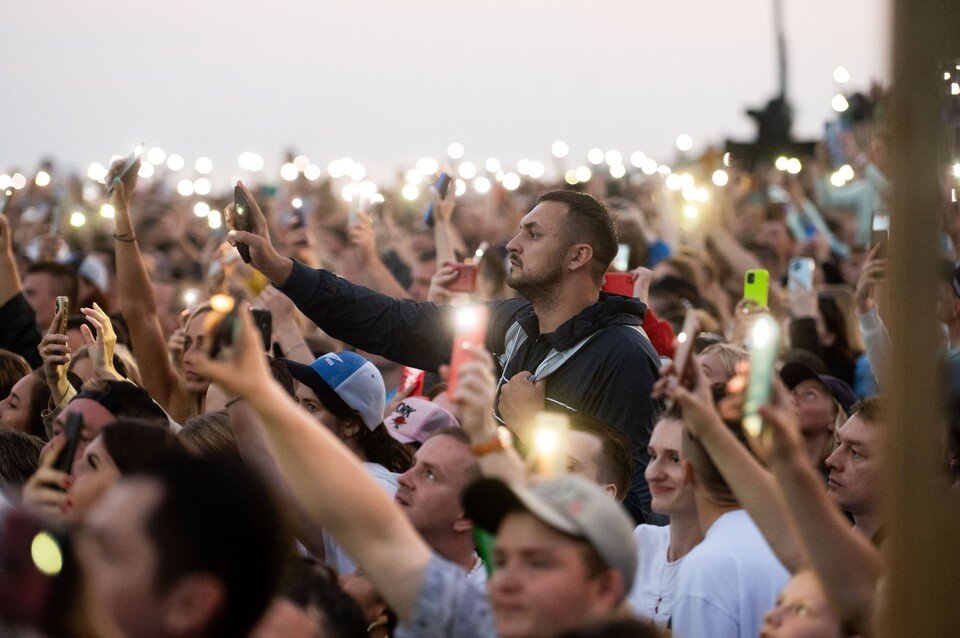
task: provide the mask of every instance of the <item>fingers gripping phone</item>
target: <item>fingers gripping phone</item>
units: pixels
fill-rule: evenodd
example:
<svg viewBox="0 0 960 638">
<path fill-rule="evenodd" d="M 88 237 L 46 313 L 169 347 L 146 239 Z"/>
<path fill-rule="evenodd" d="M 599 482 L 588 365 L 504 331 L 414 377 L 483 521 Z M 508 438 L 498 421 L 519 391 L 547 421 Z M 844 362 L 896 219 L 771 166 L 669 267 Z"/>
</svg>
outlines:
<svg viewBox="0 0 960 638">
<path fill-rule="evenodd" d="M 220 314 L 220 320 L 213 319 L 216 323 L 208 329 L 211 334 L 209 356 L 214 359 L 221 353 L 223 349 L 231 346 L 235 343 L 240 325 L 236 302 L 230 296 L 222 296 L 229 300 L 224 302 L 230 308 L 225 312 L 211 313 L 211 315 Z M 272 312 L 264 309 L 253 309 L 252 314 L 254 323 L 260 333 L 263 350 L 269 352 L 272 342 Z M 210 305 L 214 305 L 213 300 Z"/>
<path fill-rule="evenodd" d="M 250 232 L 252 227 L 251 214 L 252 207 L 244 192 L 238 184 L 234 189 L 234 205 L 233 224 L 235 229 L 241 231 Z M 248 245 L 239 241 L 236 247 L 241 257 L 245 263 L 250 263 L 251 259 Z"/>
<path fill-rule="evenodd" d="M 143 150 L 143 142 L 135 147 L 133 151 L 126 158 L 118 171 L 106 185 L 106 190 L 108 194 L 112 194 L 117 181 L 121 181 L 129 172 L 141 157 Z"/>
</svg>

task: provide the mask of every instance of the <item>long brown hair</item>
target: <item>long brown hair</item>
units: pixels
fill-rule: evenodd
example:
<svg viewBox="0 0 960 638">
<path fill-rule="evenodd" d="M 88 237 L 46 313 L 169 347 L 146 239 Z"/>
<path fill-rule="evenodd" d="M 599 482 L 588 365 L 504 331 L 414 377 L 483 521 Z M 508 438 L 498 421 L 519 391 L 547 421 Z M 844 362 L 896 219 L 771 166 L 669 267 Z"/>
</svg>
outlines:
<svg viewBox="0 0 960 638">
<path fill-rule="evenodd" d="M 359 413 L 357 413 L 347 421 L 358 428 L 353 440 L 363 453 L 367 461 L 381 465 L 391 472 L 400 473 L 406 472 L 413 464 L 413 454 L 409 448 L 392 437 L 381 422 L 374 430 L 369 429 L 363 421 Z"/>
</svg>

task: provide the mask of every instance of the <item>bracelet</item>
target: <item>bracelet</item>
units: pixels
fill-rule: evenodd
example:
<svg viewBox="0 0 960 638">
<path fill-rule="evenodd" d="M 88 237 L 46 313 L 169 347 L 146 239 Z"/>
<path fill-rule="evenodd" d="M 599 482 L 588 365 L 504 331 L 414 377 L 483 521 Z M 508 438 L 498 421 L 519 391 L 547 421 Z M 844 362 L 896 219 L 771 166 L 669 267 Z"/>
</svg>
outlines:
<svg viewBox="0 0 960 638">
<path fill-rule="evenodd" d="M 483 443 L 471 446 L 471 453 L 476 457 L 481 457 L 493 453 L 506 451 L 506 447 L 499 436 L 493 436 L 495 437 Z"/>
<path fill-rule="evenodd" d="M 131 231 L 130 233 L 121 235 L 114 233 L 113 234 L 114 239 L 121 242 L 130 243 L 136 242 L 137 238 L 135 234 Z"/>
</svg>

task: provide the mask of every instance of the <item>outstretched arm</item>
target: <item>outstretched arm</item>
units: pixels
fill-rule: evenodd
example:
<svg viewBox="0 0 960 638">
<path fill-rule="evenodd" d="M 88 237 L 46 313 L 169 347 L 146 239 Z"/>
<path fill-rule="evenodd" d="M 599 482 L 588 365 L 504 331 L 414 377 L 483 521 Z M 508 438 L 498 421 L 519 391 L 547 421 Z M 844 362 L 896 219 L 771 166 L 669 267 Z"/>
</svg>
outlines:
<svg viewBox="0 0 960 638">
<path fill-rule="evenodd" d="M 366 213 L 358 213 L 356 223 L 351 225 L 348 229 L 351 241 L 357 249 L 361 263 L 358 282 L 386 295 L 396 298 L 407 298 L 407 292 L 396 279 L 383 262 L 378 252 L 376 241 L 376 235 L 371 218 Z"/>
<path fill-rule="evenodd" d="M 139 248 L 130 216 L 130 207 L 137 179 L 136 164 L 120 182 L 115 182 L 112 201 L 115 211 L 115 243 L 117 283 L 121 312 L 128 326 L 133 347 L 133 353 L 139 363 L 143 386 L 168 413 L 178 422 L 189 416 L 182 410 L 183 388 L 179 375 L 168 358 L 166 344 L 157 309 L 156 299 Z M 122 161 L 118 160 L 111 168 L 108 179 L 112 179 Z"/>
<path fill-rule="evenodd" d="M 326 528 L 372 581 L 385 600 L 402 620 L 410 617 L 422 586 L 431 551 L 399 509 L 366 473 L 354 455 L 327 429 L 317 427 L 315 420 L 295 403 L 270 376 L 258 347 L 250 313 L 244 309 L 240 312 L 241 328 L 230 361 L 212 361 L 204 354 L 190 352 L 199 372 L 221 386 L 230 394 L 245 398 L 250 406 L 264 422 L 266 438 L 293 494 L 312 519 Z"/>
<path fill-rule="evenodd" d="M 295 303 L 299 310 L 329 335 L 364 350 L 416 368 L 432 371 L 448 361 L 452 343 L 452 310 L 429 303 L 418 303 L 399 300 L 351 283 L 326 270 L 314 269 L 280 256 L 272 245 L 264 218 L 248 190 L 247 197 L 251 203 L 250 218 L 250 231 L 231 230 L 228 236 L 231 244 L 245 243 L 250 247 L 251 265 L 261 272 Z M 235 222 L 232 206 L 227 206 L 227 219 L 232 228 Z"/>
</svg>

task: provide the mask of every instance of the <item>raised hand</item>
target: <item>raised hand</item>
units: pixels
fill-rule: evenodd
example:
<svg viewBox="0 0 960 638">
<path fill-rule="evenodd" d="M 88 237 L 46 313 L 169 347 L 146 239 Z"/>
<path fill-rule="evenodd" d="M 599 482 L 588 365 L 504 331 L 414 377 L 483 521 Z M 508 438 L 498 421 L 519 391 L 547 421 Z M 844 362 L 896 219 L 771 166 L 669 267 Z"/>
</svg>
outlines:
<svg viewBox="0 0 960 638">
<path fill-rule="evenodd" d="M 634 296 L 644 303 L 648 303 L 650 285 L 652 284 L 653 274 L 650 269 L 643 267 L 639 267 L 630 272 L 634 275 Z"/>
<path fill-rule="evenodd" d="M 455 206 L 455 184 L 451 183 L 446 193 L 445 197 L 441 198 L 438 191 L 434 189 L 432 192 L 432 199 L 434 206 L 434 213 L 437 220 L 446 223 L 450 223 Z"/>
<path fill-rule="evenodd" d="M 259 390 L 269 387 L 273 381 L 268 369 L 262 350 L 262 342 L 255 326 L 249 309 L 245 304 L 237 310 L 239 326 L 232 346 L 224 350 L 217 359 L 211 359 L 208 354 L 200 349 L 193 349 L 185 356 L 185 363 L 189 363 L 199 374 L 220 386 L 229 395 L 246 398 Z"/>
<path fill-rule="evenodd" d="M 376 235 L 371 218 L 365 213 L 360 212 L 356 216 L 356 223 L 349 226 L 348 231 L 350 239 L 353 244 L 357 249 L 363 261 L 367 263 L 373 262 L 379 258 L 377 250 Z"/>
<path fill-rule="evenodd" d="M 258 204 L 252 194 L 242 182 L 237 182 L 250 204 L 250 231 L 237 230 L 235 226 L 235 211 L 232 203 L 225 208 L 225 216 L 228 229 L 228 242 L 235 248 L 239 242 L 245 244 L 249 247 L 251 259 L 250 265 L 257 269 L 275 284 L 281 284 L 285 282 L 293 268 L 293 264 L 291 260 L 278 254 L 274 247 L 270 238 L 267 222 Z"/>
<path fill-rule="evenodd" d="M 55 439 L 43 457 L 37 470 L 28 480 L 24 486 L 22 494 L 22 505 L 46 520 L 55 521 L 62 521 L 71 504 L 66 491 L 72 483 L 71 477 L 65 473 L 53 468 L 65 444 L 65 438 L 61 436 Z"/>
<path fill-rule="evenodd" d="M 455 267 L 455 262 L 449 261 L 444 261 L 440 266 L 432 277 L 427 297 L 427 301 L 440 305 L 447 304 L 451 302 L 452 294 L 448 287 L 458 278 L 459 274 Z"/>
<path fill-rule="evenodd" d="M 86 324 L 81 324 L 81 333 L 90 355 L 94 368 L 96 378 L 122 380 L 123 378 L 114 367 L 113 361 L 117 337 L 109 317 L 95 302 L 92 308 L 82 308 L 81 312 L 90 323 L 94 325 L 97 331 L 96 338 Z"/>
<path fill-rule="evenodd" d="M 670 399 L 680 406 L 683 417 L 684 425 L 694 437 L 700 437 L 705 429 L 722 421 L 714 403 L 712 390 L 709 382 L 695 357 L 691 357 L 684 372 L 683 382 L 675 375 L 673 363 L 666 363 L 660 370 L 661 378 L 654 384 L 652 396 L 658 399 Z"/>
<path fill-rule="evenodd" d="M 111 163 L 104 182 L 114 188 L 111 197 L 111 203 L 118 212 L 122 209 L 126 210 L 129 209 L 133 194 L 136 188 L 141 161 L 138 159 L 121 179 L 118 174 L 124 163 L 125 159 L 118 159 Z"/>
<path fill-rule="evenodd" d="M 472 358 L 460 365 L 458 372 L 458 380 L 454 395 L 459 408 L 461 426 L 473 442 L 480 443 L 490 440 L 497 435 L 497 428 L 492 415 L 493 403 L 496 392 L 496 382 L 492 374 L 492 358 L 484 349 L 470 348 Z"/>
<path fill-rule="evenodd" d="M 51 392 L 51 398 L 55 405 L 59 404 L 70 388 L 70 384 L 67 378 L 67 369 L 72 355 L 67 336 L 56 332 L 61 320 L 64 309 L 56 313 L 51 324 L 38 347 L 45 379 Z"/>
<path fill-rule="evenodd" d="M 886 283 L 891 263 L 889 259 L 879 258 L 878 254 L 880 250 L 881 244 L 877 244 L 868 253 L 862 266 L 860 275 L 856 283 L 855 298 L 857 309 L 860 314 L 867 313 L 875 307 L 874 291 L 878 285 Z"/>
</svg>

